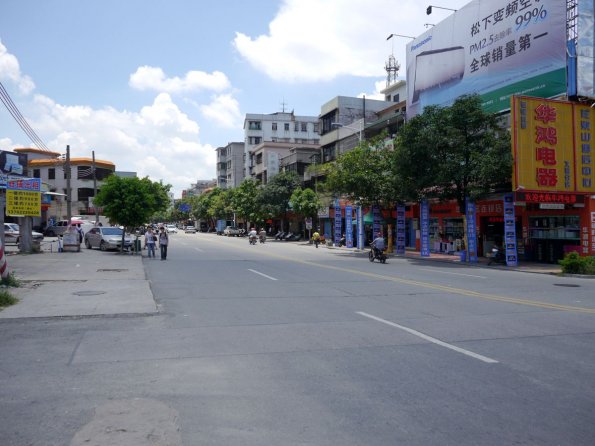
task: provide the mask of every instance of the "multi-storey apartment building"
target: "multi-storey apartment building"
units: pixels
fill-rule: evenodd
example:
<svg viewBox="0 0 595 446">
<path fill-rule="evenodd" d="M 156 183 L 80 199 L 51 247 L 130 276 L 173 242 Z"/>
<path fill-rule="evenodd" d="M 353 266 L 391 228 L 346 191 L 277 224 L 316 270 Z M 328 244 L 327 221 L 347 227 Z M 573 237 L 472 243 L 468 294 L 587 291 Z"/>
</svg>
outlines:
<svg viewBox="0 0 595 446">
<path fill-rule="evenodd" d="M 254 148 L 258 145 L 266 142 L 281 143 L 304 144 L 319 144 L 318 116 L 296 116 L 294 113 L 278 112 L 271 114 L 246 114 L 244 125 L 245 144 L 244 151 L 244 177 L 255 177 L 255 170 Z"/>
<path fill-rule="evenodd" d="M 280 142 L 265 142 L 260 144 L 253 149 L 253 156 L 254 160 L 253 175 L 256 180 L 261 184 L 265 184 L 282 170 L 282 161 L 288 157 L 293 153 L 299 152 L 301 154 L 307 151 L 310 155 L 319 153 L 319 145 L 315 144 L 300 144 Z M 296 169 L 296 173 L 303 176 L 303 169 L 300 173 Z"/>
<path fill-rule="evenodd" d="M 243 162 L 244 156 L 244 143 L 240 142 L 231 142 L 226 146 L 217 148 L 217 186 L 224 189 L 237 187 L 243 179 L 243 172 L 244 166 Z"/>
</svg>

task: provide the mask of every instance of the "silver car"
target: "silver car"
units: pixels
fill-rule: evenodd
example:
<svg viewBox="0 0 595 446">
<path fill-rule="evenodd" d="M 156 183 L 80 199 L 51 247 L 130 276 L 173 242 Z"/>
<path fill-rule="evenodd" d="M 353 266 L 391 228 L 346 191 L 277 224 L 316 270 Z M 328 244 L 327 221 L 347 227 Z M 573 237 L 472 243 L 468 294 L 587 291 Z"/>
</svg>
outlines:
<svg viewBox="0 0 595 446">
<path fill-rule="evenodd" d="M 14 223 L 4 223 L 5 243 L 14 243 L 18 245 L 20 241 L 20 228 L 18 224 Z M 41 233 L 32 230 L 32 240 L 37 241 L 42 241 L 44 237 Z"/>
<path fill-rule="evenodd" d="M 85 233 L 84 240 L 86 248 L 90 249 L 97 247 L 103 251 L 110 249 L 121 249 L 123 229 L 116 227 L 93 227 Z M 130 249 L 132 246 L 132 239 L 127 233 L 124 238 L 124 249 Z"/>
</svg>

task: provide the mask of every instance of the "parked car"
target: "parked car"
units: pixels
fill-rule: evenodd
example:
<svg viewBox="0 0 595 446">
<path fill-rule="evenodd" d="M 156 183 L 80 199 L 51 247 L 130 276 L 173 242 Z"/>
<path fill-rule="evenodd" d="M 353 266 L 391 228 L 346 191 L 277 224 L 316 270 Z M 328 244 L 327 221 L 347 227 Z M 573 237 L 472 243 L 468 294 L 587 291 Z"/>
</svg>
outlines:
<svg viewBox="0 0 595 446">
<path fill-rule="evenodd" d="M 176 226 L 172 224 L 168 224 L 167 226 L 166 224 L 166 229 L 167 233 L 177 233 L 178 231 L 177 227 Z"/>
<path fill-rule="evenodd" d="M 4 223 L 4 227 L 5 241 L 6 244 L 10 243 L 14 243 L 18 245 L 20 241 L 20 229 L 18 224 L 12 223 Z M 44 237 L 41 233 L 32 230 L 32 239 L 35 241 L 42 241 Z"/>
<path fill-rule="evenodd" d="M 94 227 L 88 221 L 71 219 L 70 224 L 67 220 L 61 220 L 50 226 L 44 231 L 45 236 L 52 237 L 63 235 L 67 228 L 69 224 L 73 225 L 77 225 L 82 227 L 84 232 L 86 228 Z"/>
<path fill-rule="evenodd" d="M 232 226 L 228 226 L 224 229 L 223 234 L 229 237 L 232 236 L 239 236 L 242 234 L 242 230 L 239 229 L 239 228 Z"/>
<path fill-rule="evenodd" d="M 185 233 L 196 233 L 197 231 L 196 227 L 192 226 L 186 226 L 184 230 Z"/>
<path fill-rule="evenodd" d="M 84 240 L 86 248 L 90 249 L 97 247 L 103 251 L 110 249 L 121 249 L 122 243 L 122 237 L 123 229 L 116 227 L 94 227 L 84 234 Z M 129 234 L 125 234 L 124 241 L 124 249 L 130 249 L 132 246 L 132 239 Z"/>
</svg>

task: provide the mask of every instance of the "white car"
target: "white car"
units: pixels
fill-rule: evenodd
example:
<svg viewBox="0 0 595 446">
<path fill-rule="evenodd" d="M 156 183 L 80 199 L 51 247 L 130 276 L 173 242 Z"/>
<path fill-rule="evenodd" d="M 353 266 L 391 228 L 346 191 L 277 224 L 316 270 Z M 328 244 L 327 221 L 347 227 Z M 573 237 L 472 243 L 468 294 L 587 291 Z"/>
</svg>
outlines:
<svg viewBox="0 0 595 446">
<path fill-rule="evenodd" d="M 169 224 L 171 225 L 166 225 L 166 229 L 167 233 L 177 233 L 178 231 L 177 227 L 175 225 Z"/>
<path fill-rule="evenodd" d="M 196 233 L 197 231 L 195 227 L 193 226 L 186 226 L 184 230 L 185 233 Z"/>
<path fill-rule="evenodd" d="M 14 243 L 18 245 L 20 241 L 20 229 L 18 224 L 12 223 L 4 223 L 5 243 Z M 32 230 L 32 239 L 35 241 L 39 241 L 43 240 L 44 236 L 40 233 Z"/>
<path fill-rule="evenodd" d="M 109 249 L 120 249 L 122 245 L 122 239 L 123 229 L 116 227 L 95 227 L 84 234 L 84 240 L 86 248 L 91 249 L 97 246 L 100 250 L 105 251 Z M 124 249 L 131 249 L 132 245 L 132 238 L 127 234 L 125 234 L 124 241 Z"/>
</svg>

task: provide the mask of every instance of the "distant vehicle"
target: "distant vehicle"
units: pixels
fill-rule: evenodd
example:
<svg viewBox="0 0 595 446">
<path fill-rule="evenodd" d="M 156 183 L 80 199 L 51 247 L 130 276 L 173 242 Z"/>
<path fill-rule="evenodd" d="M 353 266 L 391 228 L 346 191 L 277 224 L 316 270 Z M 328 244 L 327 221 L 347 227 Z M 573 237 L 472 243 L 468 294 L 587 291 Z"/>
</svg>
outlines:
<svg viewBox="0 0 595 446">
<path fill-rule="evenodd" d="M 239 236 L 243 233 L 242 232 L 239 228 L 232 226 L 227 226 L 223 231 L 223 235 L 225 235 L 229 237 L 234 236 Z"/>
<path fill-rule="evenodd" d="M 167 233 L 177 233 L 178 231 L 177 227 L 176 226 L 172 224 L 168 224 L 167 226 L 166 224 L 166 229 Z"/>
<path fill-rule="evenodd" d="M 196 233 L 197 231 L 196 227 L 192 226 L 186 226 L 186 228 L 184 230 L 185 233 Z"/>
<path fill-rule="evenodd" d="M 4 227 L 5 241 L 6 244 L 10 243 L 14 243 L 18 245 L 20 241 L 20 228 L 18 224 L 12 223 L 4 223 Z M 39 241 L 43 240 L 44 236 L 40 233 L 32 230 L 32 239 L 35 241 Z"/>
<path fill-rule="evenodd" d="M 71 220 L 70 222 L 67 220 L 61 220 L 52 225 L 45 229 L 45 236 L 52 237 L 63 235 L 67 228 L 69 224 L 76 225 L 88 225 L 88 222 L 81 220 Z"/>
<path fill-rule="evenodd" d="M 103 251 L 110 249 L 121 249 L 123 229 L 116 227 L 94 227 L 84 234 L 84 240 L 86 248 L 90 249 L 97 247 Z M 126 233 L 124 240 L 124 249 L 130 249 L 132 246 L 132 238 Z"/>
</svg>

